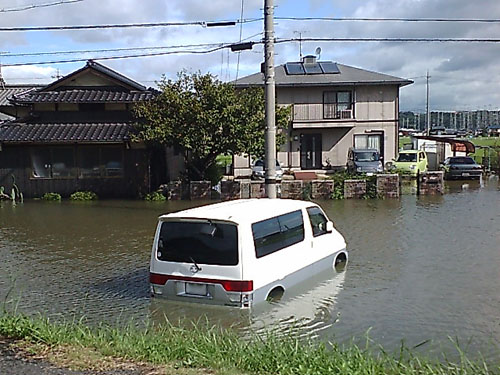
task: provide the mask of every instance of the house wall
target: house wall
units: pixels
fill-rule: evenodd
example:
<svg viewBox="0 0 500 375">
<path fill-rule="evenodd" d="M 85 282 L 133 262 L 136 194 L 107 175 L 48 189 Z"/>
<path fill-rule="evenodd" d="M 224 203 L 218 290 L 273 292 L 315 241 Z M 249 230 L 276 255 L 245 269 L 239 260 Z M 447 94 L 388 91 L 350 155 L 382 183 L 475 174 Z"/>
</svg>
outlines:
<svg viewBox="0 0 500 375">
<path fill-rule="evenodd" d="M 395 85 L 362 85 L 358 86 L 344 86 L 296 87 L 277 87 L 277 103 L 282 106 L 297 104 L 323 104 L 323 92 L 328 91 L 351 91 L 354 104 L 354 113 L 352 119 L 295 121 L 289 132 L 289 139 L 280 149 L 278 153 L 278 159 L 283 168 L 301 169 L 300 160 L 301 135 L 308 134 L 321 134 L 322 142 L 321 163 L 325 166 L 330 165 L 335 168 L 342 168 L 346 165 L 348 149 L 354 146 L 354 139 L 355 135 L 380 134 L 383 140 L 383 160 L 388 161 L 396 157 L 397 149 L 398 123 L 399 110 L 398 106 L 399 94 L 399 87 Z M 251 173 L 248 157 L 236 156 L 234 162 L 235 176 L 247 175 Z"/>
<path fill-rule="evenodd" d="M 145 149 L 124 149 L 124 173 L 122 177 L 100 178 L 33 178 L 30 154 L 30 145 L 4 145 L 0 154 L 0 185 L 5 187 L 8 192 L 12 186 L 12 174 L 15 178 L 16 183 L 25 198 L 38 198 L 46 193 L 53 192 L 60 193 L 64 198 L 77 191 L 93 191 L 101 198 L 135 198 L 149 192 L 148 155 Z M 75 147 L 89 147 L 83 145 Z"/>
</svg>

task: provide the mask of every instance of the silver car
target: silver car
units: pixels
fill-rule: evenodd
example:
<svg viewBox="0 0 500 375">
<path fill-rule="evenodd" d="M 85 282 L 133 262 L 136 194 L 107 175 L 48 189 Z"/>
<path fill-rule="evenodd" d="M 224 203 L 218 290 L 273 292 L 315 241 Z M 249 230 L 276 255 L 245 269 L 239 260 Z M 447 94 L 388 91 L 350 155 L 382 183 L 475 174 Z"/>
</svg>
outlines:
<svg viewBox="0 0 500 375">
<path fill-rule="evenodd" d="M 265 177 L 265 162 L 261 159 L 257 159 L 259 160 L 256 160 L 252 168 L 252 179 L 264 179 Z M 283 175 L 283 171 L 278 161 L 276 159 L 276 176 L 275 176 L 277 180 L 281 180 Z"/>
<path fill-rule="evenodd" d="M 383 167 L 378 150 L 374 149 L 359 149 L 351 148 L 348 152 L 348 158 L 346 167 L 349 172 L 354 173 L 378 173 L 383 172 Z"/>
</svg>

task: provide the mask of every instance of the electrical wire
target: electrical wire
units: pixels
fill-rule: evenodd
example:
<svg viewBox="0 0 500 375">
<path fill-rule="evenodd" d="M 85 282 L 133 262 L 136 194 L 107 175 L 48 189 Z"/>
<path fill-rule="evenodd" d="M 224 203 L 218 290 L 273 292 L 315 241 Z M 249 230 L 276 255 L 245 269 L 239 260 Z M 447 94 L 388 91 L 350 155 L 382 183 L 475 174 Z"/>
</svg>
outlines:
<svg viewBox="0 0 500 375">
<path fill-rule="evenodd" d="M 304 38 L 300 39 L 296 38 L 280 39 L 276 39 L 274 43 L 282 43 L 302 41 L 325 42 L 445 42 L 468 43 L 500 43 L 500 39 L 494 38 L 375 38 L 369 37 L 371 38 Z"/>
<path fill-rule="evenodd" d="M 76 3 L 84 1 L 85 0 L 63 0 L 55 2 L 40 4 L 35 4 L 27 6 L 20 7 L 14 8 L 4 8 L 0 9 L 0 13 L 5 13 L 22 11 L 35 9 L 37 8 L 41 8 L 50 7 L 54 6 L 67 4 Z"/>
<path fill-rule="evenodd" d="M 345 21 L 360 22 L 358 21 L 367 22 L 451 22 L 464 23 L 462 22 L 471 23 L 500 23 L 500 19 L 490 19 L 468 18 L 369 18 L 347 17 L 274 17 L 275 20 L 296 21 Z"/>
</svg>

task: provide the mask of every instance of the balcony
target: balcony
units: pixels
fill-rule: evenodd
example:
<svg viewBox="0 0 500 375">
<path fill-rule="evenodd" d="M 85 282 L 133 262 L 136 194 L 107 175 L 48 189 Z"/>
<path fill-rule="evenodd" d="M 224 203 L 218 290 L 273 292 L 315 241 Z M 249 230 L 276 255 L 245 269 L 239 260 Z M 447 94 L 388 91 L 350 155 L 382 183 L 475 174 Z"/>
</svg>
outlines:
<svg viewBox="0 0 500 375">
<path fill-rule="evenodd" d="M 344 127 L 346 121 L 354 119 L 354 114 L 352 109 L 355 105 L 353 103 L 349 104 L 344 103 L 340 104 L 331 104 L 316 103 L 312 104 L 293 104 L 293 128 L 322 127 Z"/>
</svg>

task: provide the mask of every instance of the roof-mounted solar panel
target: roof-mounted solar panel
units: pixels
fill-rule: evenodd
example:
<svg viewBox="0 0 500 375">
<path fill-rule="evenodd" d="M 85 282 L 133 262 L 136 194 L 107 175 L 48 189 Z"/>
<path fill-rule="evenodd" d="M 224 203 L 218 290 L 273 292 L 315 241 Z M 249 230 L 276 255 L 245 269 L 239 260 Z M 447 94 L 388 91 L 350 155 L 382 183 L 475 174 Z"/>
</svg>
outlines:
<svg viewBox="0 0 500 375">
<path fill-rule="evenodd" d="M 328 74 L 339 74 L 340 72 L 340 71 L 336 63 L 332 62 L 319 62 L 319 66 L 320 65 L 323 72 L 323 73 Z"/>
<path fill-rule="evenodd" d="M 314 63 L 310 64 L 304 63 L 303 66 L 306 73 L 307 74 L 322 74 L 323 72 L 321 68 L 318 64 L 319 63 Z"/>
<path fill-rule="evenodd" d="M 286 73 L 289 75 L 304 75 L 305 73 L 304 69 L 301 63 L 286 63 L 285 65 Z"/>
</svg>

